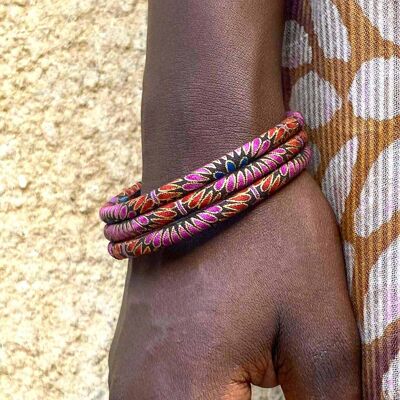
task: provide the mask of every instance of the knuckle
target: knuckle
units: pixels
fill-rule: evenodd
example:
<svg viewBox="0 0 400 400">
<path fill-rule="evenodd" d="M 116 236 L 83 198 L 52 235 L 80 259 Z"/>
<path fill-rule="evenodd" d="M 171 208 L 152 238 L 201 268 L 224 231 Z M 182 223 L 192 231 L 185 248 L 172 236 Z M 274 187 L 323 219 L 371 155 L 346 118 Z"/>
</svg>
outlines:
<svg viewBox="0 0 400 400">
<path fill-rule="evenodd" d="M 359 363 L 360 351 L 360 345 L 358 337 L 356 333 L 351 331 L 344 332 L 340 330 L 327 335 L 322 342 L 311 350 L 311 359 L 315 376 L 318 381 L 327 383 L 332 382 L 338 382 L 346 380 L 350 372 L 354 370 Z"/>
</svg>

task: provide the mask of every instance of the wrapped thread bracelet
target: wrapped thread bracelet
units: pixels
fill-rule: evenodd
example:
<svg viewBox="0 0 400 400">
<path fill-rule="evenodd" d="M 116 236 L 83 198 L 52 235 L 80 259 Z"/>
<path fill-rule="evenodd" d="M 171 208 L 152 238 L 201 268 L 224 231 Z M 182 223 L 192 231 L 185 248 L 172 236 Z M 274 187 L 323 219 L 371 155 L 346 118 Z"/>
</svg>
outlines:
<svg viewBox="0 0 400 400">
<path fill-rule="evenodd" d="M 108 201 L 100 210 L 100 218 L 106 222 L 105 235 L 110 241 L 108 248 L 109 252 L 114 258 L 121 259 L 129 257 L 135 257 L 153 252 L 162 247 L 167 247 L 189 238 L 247 209 L 274 193 L 290 181 L 306 168 L 311 156 L 311 151 L 307 144 L 307 134 L 302 130 L 304 118 L 298 113 L 288 113 L 287 117 L 278 125 L 239 148 L 181 178 L 175 180 L 147 194 L 140 195 L 140 183 L 136 183 Z"/>
<path fill-rule="evenodd" d="M 167 204 L 130 220 L 126 220 L 121 222 L 106 225 L 104 231 L 105 236 L 108 240 L 116 242 L 134 238 L 146 232 L 156 229 L 185 216 L 192 212 L 203 208 L 223 199 L 229 194 L 240 190 L 253 183 L 258 178 L 271 172 L 297 155 L 303 148 L 307 139 L 305 133 L 302 131 L 287 141 L 287 142 L 242 168 L 213 182 L 202 188 L 187 195 L 182 198 Z"/>
<path fill-rule="evenodd" d="M 279 169 L 259 180 L 256 183 L 226 199 L 202 210 L 194 212 L 193 214 L 166 227 L 146 234 L 136 239 L 116 243 L 110 242 L 108 248 L 109 253 L 116 259 L 121 259 L 129 257 L 135 257 L 153 252 L 163 247 L 168 247 L 181 241 L 189 238 L 235 215 L 256 204 L 267 197 L 271 195 L 299 174 L 307 165 L 311 155 L 310 147 L 306 146 L 303 151 L 292 160 L 287 163 L 282 165 Z"/>
<path fill-rule="evenodd" d="M 161 205 L 182 197 L 187 194 L 204 186 L 208 183 L 234 171 L 261 156 L 281 144 L 300 131 L 303 124 L 303 119 L 300 113 L 291 113 L 286 119 L 260 136 L 246 143 L 242 146 L 184 176 L 162 186 L 148 193 L 139 196 L 141 183 L 135 184 L 129 188 L 125 189 L 118 195 L 112 198 L 100 208 L 100 218 L 107 223 L 114 223 L 140 215 Z"/>
</svg>

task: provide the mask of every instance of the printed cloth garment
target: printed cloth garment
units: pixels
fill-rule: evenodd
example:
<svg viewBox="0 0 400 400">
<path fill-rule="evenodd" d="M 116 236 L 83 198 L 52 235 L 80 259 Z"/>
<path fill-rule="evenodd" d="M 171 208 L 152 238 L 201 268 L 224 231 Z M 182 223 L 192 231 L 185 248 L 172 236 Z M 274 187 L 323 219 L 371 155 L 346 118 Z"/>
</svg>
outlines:
<svg viewBox="0 0 400 400">
<path fill-rule="evenodd" d="M 311 169 L 333 209 L 340 226 L 346 263 L 348 282 L 362 342 L 363 374 L 363 398 L 367 400 L 384 399 L 400 399 L 400 96 L 400 0 L 288 0 L 283 49 L 283 79 L 286 107 L 303 113 L 313 145 L 314 154 Z"/>
</svg>

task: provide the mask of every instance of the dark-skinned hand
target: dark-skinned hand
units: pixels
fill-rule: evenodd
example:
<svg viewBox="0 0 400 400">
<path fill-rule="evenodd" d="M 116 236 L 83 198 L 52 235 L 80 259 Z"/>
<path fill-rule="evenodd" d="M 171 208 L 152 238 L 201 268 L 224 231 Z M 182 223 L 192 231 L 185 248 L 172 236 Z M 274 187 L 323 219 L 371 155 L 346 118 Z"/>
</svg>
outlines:
<svg viewBox="0 0 400 400">
<path fill-rule="evenodd" d="M 281 384 L 287 399 L 304 400 L 314 399 L 345 400 L 360 399 L 360 361 L 358 335 L 347 290 L 340 240 L 333 214 L 315 181 L 305 172 L 278 193 L 248 212 L 188 242 L 130 262 L 121 312 L 110 355 L 110 400 L 250 400 L 250 383 L 267 387 Z M 144 192 L 194 169 L 237 147 L 279 121 L 284 113 L 280 67 L 283 25 L 284 0 L 149 0 L 148 36 L 142 114 L 143 175 Z"/>
</svg>

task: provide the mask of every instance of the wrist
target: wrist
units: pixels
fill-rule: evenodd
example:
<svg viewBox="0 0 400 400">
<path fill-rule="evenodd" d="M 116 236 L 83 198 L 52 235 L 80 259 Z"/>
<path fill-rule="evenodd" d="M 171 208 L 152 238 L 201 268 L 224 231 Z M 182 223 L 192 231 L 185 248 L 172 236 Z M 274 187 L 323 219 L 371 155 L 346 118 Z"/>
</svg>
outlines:
<svg viewBox="0 0 400 400">
<path fill-rule="evenodd" d="M 167 2 L 149 2 L 149 18 L 146 63 L 143 86 L 142 119 L 143 191 L 155 187 L 220 156 L 267 130 L 282 118 L 284 112 L 280 70 L 281 42 L 283 27 L 283 8 L 281 0 L 265 3 L 241 1 L 236 3 L 225 1 L 215 2 L 211 1 L 201 2 L 190 0 L 183 3 L 171 0 Z"/>
<path fill-rule="evenodd" d="M 266 131 L 280 121 L 284 115 L 283 102 L 279 101 L 268 105 L 268 109 L 259 102 L 251 99 L 245 94 L 236 94 L 228 96 L 217 94 L 211 97 L 200 94 L 195 95 L 183 91 L 179 94 L 184 98 L 167 112 L 161 111 L 159 103 L 143 98 L 142 125 L 143 192 L 161 185 L 216 159 Z M 220 93 L 219 87 L 213 85 L 213 90 Z"/>
</svg>

